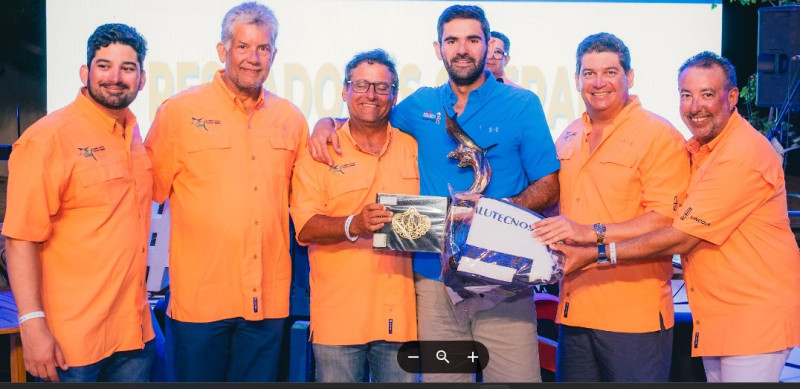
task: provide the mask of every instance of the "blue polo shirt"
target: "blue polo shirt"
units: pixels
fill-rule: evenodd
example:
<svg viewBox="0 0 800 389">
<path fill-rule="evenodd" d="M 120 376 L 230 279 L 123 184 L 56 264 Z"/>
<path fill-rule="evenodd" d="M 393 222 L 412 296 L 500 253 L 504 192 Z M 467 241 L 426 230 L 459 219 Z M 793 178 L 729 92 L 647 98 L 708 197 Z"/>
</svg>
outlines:
<svg viewBox="0 0 800 389">
<path fill-rule="evenodd" d="M 483 148 L 498 144 L 486 154 L 492 169 L 492 177 L 483 195 L 495 198 L 511 197 L 519 193 L 532 182 L 558 170 L 560 166 L 539 98 L 531 91 L 496 82 L 491 72 L 486 72 L 487 81 L 475 90 L 471 91 L 464 112 L 457 117 L 457 122 L 476 143 Z M 471 167 L 457 167 L 458 161 L 447 157 L 448 153 L 456 148 L 457 144 L 446 132 L 444 108 L 451 117 L 455 114 L 452 106 L 458 101 L 449 81 L 436 88 L 422 87 L 406 98 L 393 109 L 390 120 L 393 126 L 413 136 L 418 141 L 418 156 L 421 187 L 420 195 L 450 196 L 450 185 L 455 192 L 463 192 L 470 187 L 474 179 L 474 173 Z M 414 253 L 414 271 L 431 279 L 440 279 L 441 267 L 439 255 L 430 253 Z"/>
</svg>

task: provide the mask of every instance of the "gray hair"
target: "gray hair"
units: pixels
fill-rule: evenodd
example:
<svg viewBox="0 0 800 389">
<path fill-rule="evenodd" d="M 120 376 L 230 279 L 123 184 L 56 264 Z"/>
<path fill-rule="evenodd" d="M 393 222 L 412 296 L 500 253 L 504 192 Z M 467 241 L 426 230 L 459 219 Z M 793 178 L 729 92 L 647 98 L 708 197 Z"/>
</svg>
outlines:
<svg viewBox="0 0 800 389">
<path fill-rule="evenodd" d="M 270 30 L 272 34 L 270 38 L 273 52 L 275 42 L 278 32 L 278 22 L 273 12 L 266 6 L 253 2 L 247 2 L 239 5 L 228 11 L 223 19 L 221 33 L 221 39 L 227 51 L 229 50 L 234 31 L 234 27 L 236 23 L 246 24 L 254 24 L 261 28 L 266 28 Z"/>
</svg>

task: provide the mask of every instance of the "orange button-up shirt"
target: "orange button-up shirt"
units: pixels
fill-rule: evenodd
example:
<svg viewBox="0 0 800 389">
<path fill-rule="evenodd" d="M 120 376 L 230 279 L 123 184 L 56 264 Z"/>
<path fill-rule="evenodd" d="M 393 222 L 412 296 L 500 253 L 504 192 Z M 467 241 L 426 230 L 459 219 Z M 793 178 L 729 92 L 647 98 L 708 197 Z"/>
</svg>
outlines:
<svg viewBox="0 0 800 389">
<path fill-rule="evenodd" d="M 685 200 L 672 226 L 703 240 L 683 258 L 685 283 L 693 319 L 692 356 L 724 356 L 757 354 L 777 351 L 800 345 L 800 253 L 789 223 L 784 176 L 780 158 L 766 139 L 736 112 L 716 138 L 702 146 L 693 138 L 686 144 L 692 156 L 692 176 Z"/>
<path fill-rule="evenodd" d="M 208 322 L 237 317 L 253 320 L 288 317 L 291 260 L 289 250 L 289 222 L 288 205 L 293 165 L 308 136 L 307 122 L 297 108 L 288 101 L 263 89 L 252 114 L 246 112 L 239 97 L 227 90 L 219 71 L 211 82 L 191 88 L 165 101 L 159 109 L 144 144 L 153 163 L 155 202 L 162 202 L 169 198 L 171 213 L 169 272 L 171 294 L 169 312 L 173 319 L 188 322 Z"/>
<path fill-rule="evenodd" d="M 401 342 L 416 340 L 415 294 L 410 253 L 372 249 L 372 235 L 362 236 L 354 242 L 346 241 L 328 245 L 310 244 L 309 250 L 311 299 L 310 304 L 310 319 L 314 343 L 329 345 L 346 345 L 363 344 L 378 340 Z M 293 179 L 293 188 L 291 212 L 298 234 L 313 215 L 340 217 L 359 213 L 365 205 L 376 201 L 376 193 L 419 194 L 419 179 L 417 163 L 417 142 L 410 136 L 389 126 L 387 142 L 379 154 L 371 154 L 359 148 L 351 136 L 348 122 L 339 132 L 343 156 L 334 155 L 334 168 L 315 162 L 306 150 L 298 162 Z"/>
<path fill-rule="evenodd" d="M 637 97 L 631 96 L 631 101 L 604 131 L 601 142 L 592 154 L 589 150 L 588 134 L 593 130 L 587 113 L 566 128 L 555 144 L 561 164 L 559 173 L 560 189 L 560 213 L 581 224 L 624 222 L 651 211 L 673 218 L 678 203 L 684 194 L 690 175 L 688 154 L 684 147 L 685 141 L 681 134 L 666 120 L 643 109 Z M 564 277 L 561 281 L 558 322 L 567 325 L 617 332 L 640 333 L 660 330 L 659 314 L 663 317 L 665 328 L 672 328 L 674 320 L 671 287 L 672 266 L 670 257 L 659 257 L 645 260 L 598 267 L 594 263 L 583 270 Z"/>
<path fill-rule="evenodd" d="M 69 366 L 83 366 L 94 363 L 118 351 L 142 349 L 145 342 L 154 338 L 145 282 L 147 247 L 151 211 L 152 181 L 150 167 L 134 115 L 127 110 L 124 128 L 86 96 L 84 87 L 73 103 L 41 119 L 28 128 L 15 144 L 9 162 L 8 204 L 2 232 L 6 237 L 41 243 L 42 286 L 41 297 L 48 327 L 60 345 Z"/>
</svg>

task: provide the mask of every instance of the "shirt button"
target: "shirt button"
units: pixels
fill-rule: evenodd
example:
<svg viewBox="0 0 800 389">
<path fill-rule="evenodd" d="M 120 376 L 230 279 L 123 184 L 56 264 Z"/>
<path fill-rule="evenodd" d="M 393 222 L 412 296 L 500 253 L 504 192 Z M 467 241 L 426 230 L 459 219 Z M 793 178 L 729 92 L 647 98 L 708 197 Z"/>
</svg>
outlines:
<svg viewBox="0 0 800 389">
<path fill-rule="evenodd" d="M 694 287 L 690 288 L 690 292 L 694 292 L 694 288 L 692 288 Z"/>
<path fill-rule="evenodd" d="M 255 225 L 259 225 L 259 221 L 257 219 L 254 223 Z"/>
<path fill-rule="evenodd" d="M 257 254 L 254 254 L 253 257 L 254 260 L 258 258 Z"/>
<path fill-rule="evenodd" d="M 145 248 L 142 248 L 142 253 L 144 253 L 146 251 Z"/>
<path fill-rule="evenodd" d="M 256 186 L 254 186 L 254 191 L 257 191 L 258 189 L 258 187 Z"/>
<path fill-rule="evenodd" d="M 257 289 L 255 288 L 253 288 L 253 292 L 257 292 Z"/>
<path fill-rule="evenodd" d="M 251 159 L 254 160 L 256 159 L 256 156 L 255 155 L 251 155 Z"/>
</svg>

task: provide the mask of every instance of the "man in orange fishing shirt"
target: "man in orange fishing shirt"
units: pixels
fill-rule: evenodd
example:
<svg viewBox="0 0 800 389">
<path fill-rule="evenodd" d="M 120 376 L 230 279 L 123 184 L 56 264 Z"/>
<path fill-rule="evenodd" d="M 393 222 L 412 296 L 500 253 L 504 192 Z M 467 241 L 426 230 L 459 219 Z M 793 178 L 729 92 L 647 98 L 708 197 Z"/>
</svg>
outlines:
<svg viewBox="0 0 800 389">
<path fill-rule="evenodd" d="M 629 93 L 635 81 L 629 50 L 622 40 L 608 32 L 587 36 L 578 46 L 576 53 L 576 84 L 586 106 L 584 115 L 569 125 L 555 142 L 561 166 L 559 177 L 561 187 L 559 216 L 542 220 L 534 225 L 534 236 L 547 243 L 563 240 L 602 247 L 604 242 L 628 238 L 669 225 L 676 212 L 677 203 L 683 196 L 689 180 L 689 161 L 684 138 L 668 121 L 644 109 L 638 97 Z M 602 261 L 573 274 L 566 274 L 561 282 L 557 320 L 560 324 L 555 380 L 575 382 L 663 382 L 668 380 L 671 360 L 674 317 L 671 289 L 672 266 L 671 255 L 660 255 L 633 263 L 606 264 Z"/>
<path fill-rule="evenodd" d="M 171 297 L 168 305 L 176 376 L 179 381 L 204 382 L 235 381 L 276 381 L 284 321 L 289 313 L 289 291 L 291 279 L 288 206 L 292 168 L 308 136 L 306 120 L 295 106 L 263 88 L 276 54 L 277 20 L 269 8 L 253 1 L 233 7 L 223 18 L 221 39 L 216 48 L 224 68 L 215 74 L 212 81 L 187 90 L 165 101 L 158 111 L 144 145 L 154 165 L 154 201 L 161 203 L 169 198 L 171 210 L 171 227 L 169 264 Z"/>
<path fill-rule="evenodd" d="M 389 114 L 396 101 L 398 76 L 393 62 L 385 51 L 378 49 L 355 55 L 346 66 L 342 99 L 347 102 L 350 118 L 339 130 L 343 155 L 335 155 L 334 167 L 317 163 L 306 150 L 295 169 L 291 211 L 297 230 L 298 243 L 309 245 L 311 299 L 310 314 L 317 382 L 362 382 L 367 361 L 373 382 L 414 382 L 416 376 L 401 369 L 397 360 L 397 352 L 403 342 L 416 340 L 415 296 L 411 253 L 396 251 L 373 250 L 373 233 L 391 221 L 392 213 L 375 202 L 377 193 L 418 194 L 417 142 L 410 136 L 389 125 Z"/>
<path fill-rule="evenodd" d="M 727 59 L 710 52 L 703 52 L 685 61 L 679 71 L 680 111 L 682 119 L 693 135 L 686 145 L 691 155 L 691 177 L 686 197 L 671 225 L 633 238 L 603 245 L 607 256 L 618 263 L 635 263 L 648 256 L 681 253 L 688 298 L 693 320 L 692 356 L 702 356 L 707 379 L 711 382 L 777 382 L 791 349 L 800 343 L 800 253 L 789 223 L 784 175 L 780 158 L 767 139 L 750 125 L 735 109 L 739 94 L 734 67 Z M 554 244 L 553 248 L 567 252 L 566 272 L 571 272 L 597 260 L 599 250 Z"/>
<path fill-rule="evenodd" d="M 150 166 L 135 117 L 128 107 L 145 84 L 144 59 L 147 49 L 146 40 L 133 28 L 123 24 L 106 24 L 97 28 L 87 42 L 87 64 L 80 67 L 80 77 L 84 85 L 74 102 L 34 123 L 15 143 L 9 162 L 8 205 L 2 232 L 7 238 L 8 266 L 11 285 L 20 315 L 19 320 L 26 369 L 33 376 L 48 381 L 81 382 L 115 381 L 128 382 L 148 381 L 155 353 L 154 336 L 145 282 L 146 262 L 151 211 L 152 181 Z"/>
</svg>

